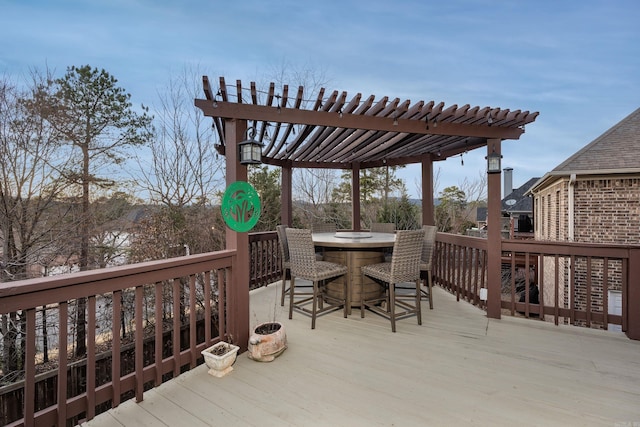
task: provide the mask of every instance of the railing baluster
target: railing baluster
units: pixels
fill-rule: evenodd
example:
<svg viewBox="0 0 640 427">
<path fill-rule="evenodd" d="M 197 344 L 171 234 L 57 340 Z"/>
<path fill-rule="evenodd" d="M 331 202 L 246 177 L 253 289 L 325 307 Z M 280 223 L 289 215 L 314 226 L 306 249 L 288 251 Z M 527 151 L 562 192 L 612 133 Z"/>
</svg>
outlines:
<svg viewBox="0 0 640 427">
<path fill-rule="evenodd" d="M 545 263 L 540 261 L 542 260 L 541 254 L 536 254 L 537 261 L 535 264 L 538 270 L 536 272 L 536 279 L 537 279 L 540 310 L 539 316 L 541 320 L 545 320 L 545 315 L 544 292 L 544 274 L 545 276 L 544 267 Z"/>
<path fill-rule="evenodd" d="M 25 367 L 24 407 L 24 418 L 26 426 L 34 425 L 35 401 L 35 367 L 36 345 L 36 308 L 31 308 L 26 310 L 26 338 Z"/>
<path fill-rule="evenodd" d="M 525 260 L 524 266 L 525 280 L 525 317 L 530 318 L 530 306 L 531 302 L 530 287 L 530 272 L 531 274 L 530 263 L 529 252 L 526 252 L 524 256 Z"/>
<path fill-rule="evenodd" d="M 119 406 L 121 399 L 121 348 L 120 329 L 122 326 L 121 320 L 122 304 L 122 291 L 118 290 L 113 292 L 112 297 L 113 312 L 112 313 L 112 348 L 111 352 L 112 356 L 112 387 L 113 391 L 112 400 L 112 408 Z"/>
<path fill-rule="evenodd" d="M 569 289 L 569 293 L 570 297 L 569 299 L 570 307 L 569 305 L 570 315 L 570 324 L 575 326 L 575 301 L 576 297 L 575 274 L 575 262 L 576 260 L 574 255 L 570 255 L 570 270 Z"/>
<path fill-rule="evenodd" d="M 554 283 L 555 291 L 554 293 L 555 297 L 554 308 L 555 320 L 555 324 L 558 325 L 559 323 L 559 278 L 560 270 L 559 259 L 559 255 L 555 253 L 555 279 Z"/>
<path fill-rule="evenodd" d="M 205 348 L 209 347 L 211 342 L 212 335 L 211 326 L 211 321 L 210 321 L 212 313 L 211 306 L 211 271 L 206 271 L 204 275 L 203 293 L 204 295 L 204 308 L 205 312 L 204 315 L 205 320 L 204 324 L 205 336 Z"/>
<path fill-rule="evenodd" d="M 154 348 L 155 354 L 154 358 L 155 360 L 155 387 L 159 386 L 162 382 L 163 366 L 163 334 L 164 330 L 163 325 L 163 282 L 156 282 L 154 287 L 155 297 L 155 321 L 154 319 L 155 327 L 155 350 Z"/>
<path fill-rule="evenodd" d="M 140 402 L 143 400 L 144 384 L 144 338 L 143 315 L 143 297 L 144 285 L 140 285 L 135 287 L 135 368 L 136 388 L 135 392 L 136 398 L 136 402 Z"/>
<path fill-rule="evenodd" d="M 87 414 L 87 420 L 92 420 L 95 416 L 95 411 L 96 401 L 95 397 L 96 379 L 96 295 L 92 295 L 87 298 L 88 319 L 87 342 L 88 340 L 87 351 L 86 378 Z"/>
<path fill-rule="evenodd" d="M 196 275 L 194 274 L 189 277 L 189 336 L 191 360 L 190 369 L 192 369 L 197 366 L 197 358 L 199 354 L 197 350 L 196 321 L 197 323 L 196 312 Z"/>
<path fill-rule="evenodd" d="M 226 325 L 226 316 L 222 315 L 222 313 L 225 313 L 225 303 L 226 299 L 225 284 L 229 281 L 228 275 L 228 271 L 225 269 L 218 269 L 217 273 L 218 279 L 217 288 L 218 286 L 218 300 L 217 304 L 218 322 L 218 330 L 220 335 L 222 339 L 227 339 L 226 334 L 227 334 Z"/>
<path fill-rule="evenodd" d="M 180 286 L 180 280 L 175 278 L 172 281 L 172 300 L 173 332 L 172 330 L 173 353 L 172 359 L 173 361 L 173 377 L 176 378 L 180 373 L 181 364 L 180 360 L 181 340 L 181 317 Z"/>
<path fill-rule="evenodd" d="M 516 258 L 515 252 L 512 251 L 510 254 L 510 278 L 509 282 L 511 297 L 511 316 L 515 315 L 515 303 L 516 305 L 515 297 L 515 293 L 516 289 L 515 288 L 516 271 L 515 256 Z"/>
<path fill-rule="evenodd" d="M 57 401 L 58 425 L 62 426 L 66 425 L 67 419 L 67 360 L 68 356 L 67 352 L 68 336 L 68 303 L 66 301 L 59 303 L 58 307 L 59 319 L 58 344 L 58 365 L 57 388 Z"/>
<path fill-rule="evenodd" d="M 586 259 L 586 304 L 585 308 L 586 314 L 586 326 L 589 327 L 591 326 L 592 310 L 591 303 L 592 279 L 591 274 L 592 276 L 592 257 L 588 256 Z"/>
<path fill-rule="evenodd" d="M 608 307 L 609 275 L 609 260 L 607 256 L 603 260 L 603 268 L 602 289 L 602 293 L 603 301 L 602 305 L 603 313 L 603 325 L 605 330 L 608 330 L 609 316 Z"/>
<path fill-rule="evenodd" d="M 629 262 L 627 259 L 623 259 L 622 262 L 622 314 L 623 312 L 622 321 L 622 331 L 628 331 L 629 326 L 628 317 L 623 314 L 628 313 L 629 307 L 629 285 L 630 287 L 628 271 L 629 273 Z M 636 324 L 636 327 L 640 326 L 640 325 Z M 635 286 L 638 286 L 637 282 Z"/>
</svg>

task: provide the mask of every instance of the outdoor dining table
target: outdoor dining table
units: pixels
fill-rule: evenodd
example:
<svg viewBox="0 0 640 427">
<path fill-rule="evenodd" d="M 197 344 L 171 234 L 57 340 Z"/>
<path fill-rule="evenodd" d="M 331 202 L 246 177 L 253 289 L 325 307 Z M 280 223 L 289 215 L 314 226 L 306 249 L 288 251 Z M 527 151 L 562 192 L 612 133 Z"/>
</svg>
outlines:
<svg viewBox="0 0 640 427">
<path fill-rule="evenodd" d="M 347 266 L 348 270 L 347 275 L 335 279 L 327 284 L 327 293 L 332 296 L 342 298 L 344 280 L 347 280 L 347 302 L 348 312 L 351 313 L 351 307 L 359 307 L 363 291 L 367 300 L 380 296 L 384 289 L 368 277 L 363 278 L 361 272 L 361 266 L 377 263 L 384 261 L 386 252 L 393 247 L 395 240 L 395 233 L 365 232 L 339 232 L 312 233 L 314 245 L 323 251 L 323 260 L 341 264 Z"/>
</svg>

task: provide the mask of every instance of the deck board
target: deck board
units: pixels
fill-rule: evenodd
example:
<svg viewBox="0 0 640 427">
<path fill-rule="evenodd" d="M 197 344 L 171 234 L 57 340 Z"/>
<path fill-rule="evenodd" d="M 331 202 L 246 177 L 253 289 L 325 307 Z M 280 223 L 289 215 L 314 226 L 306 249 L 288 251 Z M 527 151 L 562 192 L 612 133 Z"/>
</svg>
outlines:
<svg viewBox="0 0 640 427">
<path fill-rule="evenodd" d="M 456 302 L 455 297 L 435 287 L 433 311 L 423 302 L 423 326 L 418 326 L 414 318 L 398 321 L 396 334 L 391 333 L 389 322 L 369 312 L 363 320 L 357 309 L 346 319 L 338 312 L 319 317 L 315 330 L 310 330 L 310 319 L 296 312 L 290 321 L 285 308 L 276 305 L 275 318 L 286 326 L 289 348 L 273 362 L 260 364 L 240 354 L 232 372 L 221 379 L 207 375 L 205 366 L 201 366 L 145 394 L 143 403 L 128 402 L 82 425 L 93 427 L 107 425 L 273 426 L 409 426 L 428 425 L 555 426 L 578 425 L 640 425 L 640 342 L 628 340 L 621 332 L 596 331 L 519 318 L 487 319 L 484 312 L 464 302 Z M 274 320 L 275 287 L 271 286 L 251 292 L 252 323 Z"/>
</svg>

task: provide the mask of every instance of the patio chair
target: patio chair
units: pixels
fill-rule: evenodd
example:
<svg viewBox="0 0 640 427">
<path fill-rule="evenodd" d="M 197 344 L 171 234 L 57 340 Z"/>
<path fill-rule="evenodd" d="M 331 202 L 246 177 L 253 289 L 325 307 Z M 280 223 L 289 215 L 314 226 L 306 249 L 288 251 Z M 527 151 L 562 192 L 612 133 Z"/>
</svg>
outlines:
<svg viewBox="0 0 640 427">
<path fill-rule="evenodd" d="M 430 308 L 433 309 L 432 289 L 433 285 L 432 273 L 433 255 L 435 247 L 435 242 L 437 230 L 436 226 L 423 225 L 422 229 L 426 232 L 425 233 L 420 266 L 420 277 L 423 282 L 423 286 L 420 287 L 420 295 L 422 300 L 428 299 Z M 396 285 L 396 290 L 400 298 L 407 299 L 415 298 L 414 288 L 409 283 L 404 283 Z"/>
<path fill-rule="evenodd" d="M 422 297 L 428 297 L 430 309 L 433 309 L 433 295 L 432 291 L 433 285 L 432 270 L 436 239 L 437 227 L 432 225 L 423 225 L 423 229 L 425 234 L 420 267 L 421 277 L 424 286 L 421 289 Z"/>
<path fill-rule="evenodd" d="M 362 274 L 371 278 L 386 288 L 383 296 L 368 300 L 364 299 L 364 293 L 361 294 L 361 318 L 365 317 L 365 308 L 390 320 L 392 332 L 396 332 L 396 320 L 416 315 L 418 324 L 422 324 L 420 299 L 420 266 L 425 230 L 402 230 L 397 232 L 391 261 L 369 265 L 361 267 Z M 415 281 L 415 296 L 413 304 L 408 299 L 396 298 L 396 284 Z M 396 308 L 400 308 L 402 310 L 397 313 Z"/>
<path fill-rule="evenodd" d="M 370 231 L 372 232 L 391 233 L 395 233 L 396 228 L 394 223 L 381 223 L 373 222 L 370 227 Z M 392 252 L 391 253 L 391 248 L 387 248 L 384 252 L 385 261 L 390 261 Z"/>
<path fill-rule="evenodd" d="M 337 227 L 335 223 L 318 221 L 319 222 L 316 222 L 312 223 L 312 230 L 314 233 L 318 233 L 329 232 L 335 233 L 337 229 Z"/>
<path fill-rule="evenodd" d="M 315 253 L 311 230 L 287 228 L 286 232 L 290 256 L 291 280 L 289 291 L 289 319 L 291 319 L 294 310 L 310 315 L 312 319 L 311 328 L 315 330 L 316 316 L 343 308 L 345 319 L 347 315 L 347 307 L 346 303 L 347 289 L 347 279 L 343 280 L 344 287 L 341 299 L 323 292 L 328 280 L 346 275 L 348 270 L 346 266 L 330 262 L 317 260 Z M 296 286 L 296 279 L 303 279 L 313 282 L 313 292 L 298 292 Z M 310 303 L 311 309 L 307 308 Z"/>
<path fill-rule="evenodd" d="M 335 223 L 318 221 L 313 223 L 312 224 L 312 233 L 334 233 L 337 231 L 337 227 Z M 315 256 L 318 261 L 322 261 L 324 255 L 322 250 L 317 250 Z"/>
<path fill-rule="evenodd" d="M 370 227 L 370 231 L 372 232 L 393 233 L 396 231 L 395 228 L 395 224 L 393 223 L 381 223 L 373 222 Z"/>
</svg>

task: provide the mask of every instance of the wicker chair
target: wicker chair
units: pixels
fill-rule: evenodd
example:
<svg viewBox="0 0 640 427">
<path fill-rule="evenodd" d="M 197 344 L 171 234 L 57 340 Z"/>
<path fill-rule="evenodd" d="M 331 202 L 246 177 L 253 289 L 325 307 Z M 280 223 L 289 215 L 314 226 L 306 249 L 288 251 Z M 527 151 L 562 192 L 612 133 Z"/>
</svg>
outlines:
<svg viewBox="0 0 640 427">
<path fill-rule="evenodd" d="M 316 317 L 321 314 L 343 308 L 345 319 L 347 316 L 346 296 L 347 292 L 347 279 L 343 281 L 344 287 L 343 298 L 337 298 L 322 292 L 328 280 L 347 274 L 347 267 L 339 264 L 316 260 L 311 230 L 287 228 L 286 231 L 290 252 L 291 284 L 289 290 L 289 319 L 291 319 L 294 309 L 312 317 L 311 329 L 315 329 Z M 298 292 L 296 288 L 296 279 L 304 279 L 313 282 L 313 292 Z M 311 309 L 307 308 L 311 303 Z"/>
<path fill-rule="evenodd" d="M 370 230 L 372 232 L 393 233 L 395 232 L 395 224 L 393 223 L 381 223 L 373 222 L 375 223 L 371 223 Z"/>
<path fill-rule="evenodd" d="M 420 266 L 420 275 L 423 285 L 420 290 L 421 299 L 426 300 L 428 298 L 430 309 L 433 309 L 433 298 L 432 294 L 433 280 L 432 275 L 433 253 L 434 253 L 437 228 L 436 226 L 423 225 L 423 229 L 425 233 Z M 415 289 L 409 286 L 405 283 L 396 286 L 396 290 L 400 298 L 407 299 L 411 299 L 415 298 Z"/>
<path fill-rule="evenodd" d="M 337 227 L 335 223 L 327 222 L 320 222 L 320 221 L 312 223 L 312 233 L 334 233 L 337 231 Z M 324 256 L 323 251 L 321 250 L 317 250 L 315 256 L 318 261 L 322 261 Z"/>
<path fill-rule="evenodd" d="M 316 222 L 312 223 L 312 231 L 315 233 L 331 232 L 335 233 L 337 229 L 337 227 L 335 223 L 325 222 Z"/>
<path fill-rule="evenodd" d="M 372 232 L 391 233 L 395 233 L 396 228 L 394 223 L 379 223 L 373 222 L 370 227 L 370 231 Z M 392 253 L 391 248 L 386 248 L 384 252 L 385 261 L 390 262 Z"/>
<path fill-rule="evenodd" d="M 432 270 L 437 228 L 437 226 L 423 225 L 423 229 L 425 234 L 420 267 L 421 273 L 421 277 L 424 286 L 421 289 L 422 297 L 428 297 L 430 309 L 433 309 L 433 298 L 432 289 L 433 285 Z"/>
<path fill-rule="evenodd" d="M 388 319 L 391 323 L 392 332 L 396 332 L 396 321 L 416 314 L 418 325 L 422 324 L 421 312 L 420 283 L 420 266 L 425 230 L 407 230 L 397 231 L 391 262 L 386 262 L 363 266 L 361 269 L 363 276 L 368 276 L 385 287 L 385 296 L 365 301 L 363 292 L 361 299 L 361 318 L 365 316 L 365 308 Z M 402 298 L 396 298 L 396 284 L 404 282 L 415 282 L 415 296 L 413 304 L 409 300 Z M 402 308 L 401 312 L 396 312 L 396 308 Z"/>
</svg>

